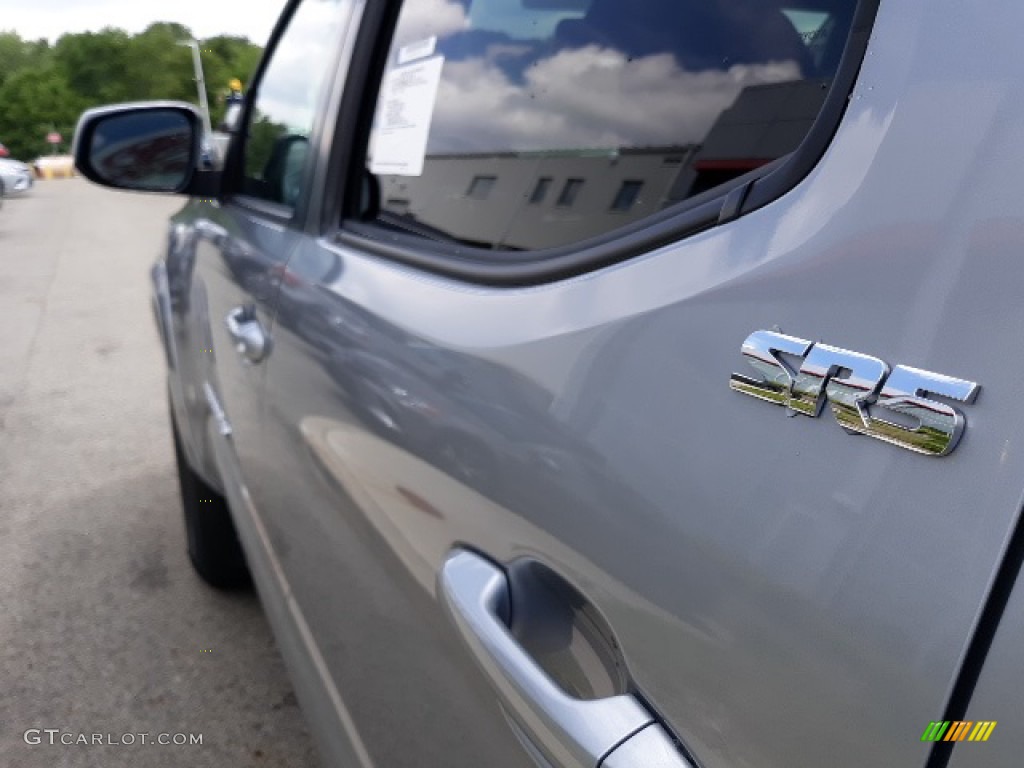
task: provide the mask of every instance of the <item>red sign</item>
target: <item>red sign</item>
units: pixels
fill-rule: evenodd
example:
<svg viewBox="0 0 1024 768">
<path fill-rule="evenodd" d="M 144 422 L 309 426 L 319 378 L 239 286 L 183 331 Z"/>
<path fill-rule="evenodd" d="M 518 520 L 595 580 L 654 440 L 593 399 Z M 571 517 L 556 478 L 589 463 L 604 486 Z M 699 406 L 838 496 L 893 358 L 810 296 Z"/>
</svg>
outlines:
<svg viewBox="0 0 1024 768">
<path fill-rule="evenodd" d="M 56 132 L 51 132 L 47 134 L 46 141 L 51 144 L 59 144 L 62 140 L 61 135 Z"/>
</svg>

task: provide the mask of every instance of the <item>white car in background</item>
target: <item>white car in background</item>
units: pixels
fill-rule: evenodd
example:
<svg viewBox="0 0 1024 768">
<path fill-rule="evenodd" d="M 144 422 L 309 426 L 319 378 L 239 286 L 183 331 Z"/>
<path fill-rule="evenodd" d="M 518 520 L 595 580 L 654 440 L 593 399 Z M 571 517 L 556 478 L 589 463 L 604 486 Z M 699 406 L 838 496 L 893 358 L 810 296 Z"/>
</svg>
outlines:
<svg viewBox="0 0 1024 768">
<path fill-rule="evenodd" d="M 7 158 L 0 158 L 0 194 L 7 196 L 26 193 L 31 189 L 34 183 L 34 175 L 31 167 L 19 161 Z"/>
</svg>

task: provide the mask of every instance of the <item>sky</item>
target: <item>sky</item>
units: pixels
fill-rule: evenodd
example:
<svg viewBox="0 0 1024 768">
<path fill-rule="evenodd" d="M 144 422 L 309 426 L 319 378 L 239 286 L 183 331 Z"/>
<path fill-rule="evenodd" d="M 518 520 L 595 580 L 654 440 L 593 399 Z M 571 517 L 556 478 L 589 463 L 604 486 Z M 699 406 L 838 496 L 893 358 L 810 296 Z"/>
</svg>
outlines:
<svg viewBox="0 0 1024 768">
<path fill-rule="evenodd" d="M 97 31 L 108 26 L 120 27 L 131 33 L 139 32 L 155 21 L 178 22 L 190 28 L 197 38 L 206 38 L 222 34 L 241 35 L 260 45 L 265 43 L 286 0 L 228 0 L 121 0 L 0 0 L 0 31 L 13 30 L 23 38 L 33 40 L 45 37 L 52 42 L 66 32 Z"/>
<path fill-rule="evenodd" d="M 688 70 L 669 52 L 633 57 L 609 45 L 592 44 L 579 48 L 552 46 L 538 48 L 539 54 L 521 74 L 505 62 L 515 61 L 516 46 L 492 45 L 482 54 L 452 58 L 445 62 L 431 116 L 428 153 L 562 150 L 569 148 L 611 149 L 619 147 L 676 146 L 703 142 L 715 121 L 747 87 L 800 79 L 800 64 L 789 59 L 715 66 Z M 467 15 L 461 0 L 421 0 L 414 13 L 402 15 L 395 37 L 398 46 L 436 37 L 438 50 L 444 51 L 450 39 L 469 27 L 497 30 L 508 29 L 508 17 L 495 13 L 487 17 Z M 534 9 L 527 15 L 520 10 L 519 15 L 542 20 L 548 14 Z M 296 67 L 296 83 L 288 92 L 298 94 L 303 71 Z M 549 18 L 543 26 L 549 35 L 554 27 Z M 629 4 L 623 0 L 622 15 L 629 14 Z"/>
</svg>

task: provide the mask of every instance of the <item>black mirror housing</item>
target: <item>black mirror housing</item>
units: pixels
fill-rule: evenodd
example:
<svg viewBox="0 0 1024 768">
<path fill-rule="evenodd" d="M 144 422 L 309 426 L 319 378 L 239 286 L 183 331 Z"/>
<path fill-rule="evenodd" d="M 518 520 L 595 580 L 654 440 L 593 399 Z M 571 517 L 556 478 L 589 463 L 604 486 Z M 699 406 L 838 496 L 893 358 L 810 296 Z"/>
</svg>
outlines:
<svg viewBox="0 0 1024 768">
<path fill-rule="evenodd" d="M 155 101 L 123 104 L 90 109 L 81 115 L 75 133 L 72 151 L 76 166 L 80 173 L 92 182 L 113 188 L 136 191 L 207 195 L 217 186 L 210 177 L 221 175 L 200 171 L 198 167 L 202 152 L 203 128 L 202 118 L 194 106 L 185 102 Z"/>
</svg>

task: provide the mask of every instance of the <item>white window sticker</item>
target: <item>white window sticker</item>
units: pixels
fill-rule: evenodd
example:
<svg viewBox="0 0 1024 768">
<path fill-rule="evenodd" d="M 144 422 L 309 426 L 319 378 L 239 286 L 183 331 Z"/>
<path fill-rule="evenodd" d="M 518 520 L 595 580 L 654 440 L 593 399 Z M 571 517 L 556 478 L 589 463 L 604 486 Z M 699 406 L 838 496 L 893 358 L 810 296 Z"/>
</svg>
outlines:
<svg viewBox="0 0 1024 768">
<path fill-rule="evenodd" d="M 437 37 L 432 36 L 424 40 L 411 43 L 399 49 L 397 63 L 400 65 L 405 64 L 417 59 L 425 58 L 431 56 L 435 53 Z"/>
<path fill-rule="evenodd" d="M 370 161 L 370 170 L 375 174 L 422 176 L 429 131 L 444 60 L 443 55 L 394 68 L 384 77 Z"/>
</svg>

